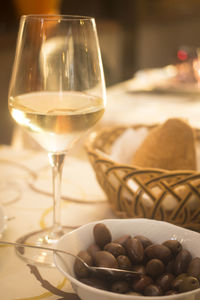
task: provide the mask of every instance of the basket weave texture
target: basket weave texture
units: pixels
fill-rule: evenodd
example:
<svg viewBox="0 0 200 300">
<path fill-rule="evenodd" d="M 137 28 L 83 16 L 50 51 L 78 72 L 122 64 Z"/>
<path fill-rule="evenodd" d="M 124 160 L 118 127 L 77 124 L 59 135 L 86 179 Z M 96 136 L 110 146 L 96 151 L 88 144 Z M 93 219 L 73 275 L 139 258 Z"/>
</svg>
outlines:
<svg viewBox="0 0 200 300">
<path fill-rule="evenodd" d="M 113 142 L 129 127 L 115 127 L 107 129 L 103 129 L 96 133 L 95 137 L 91 135 L 90 139 L 86 145 L 86 149 L 91 163 L 96 174 L 97 179 L 100 185 L 106 194 L 112 209 L 119 218 L 147 218 L 166 221 L 193 230 L 200 231 L 200 173 L 195 171 L 178 171 L 170 171 L 159 169 L 149 169 L 141 168 L 131 165 L 122 165 L 112 160 L 109 156 Z M 144 125 L 133 126 L 134 129 L 144 127 Z M 199 138 L 199 132 L 196 137 Z"/>
</svg>

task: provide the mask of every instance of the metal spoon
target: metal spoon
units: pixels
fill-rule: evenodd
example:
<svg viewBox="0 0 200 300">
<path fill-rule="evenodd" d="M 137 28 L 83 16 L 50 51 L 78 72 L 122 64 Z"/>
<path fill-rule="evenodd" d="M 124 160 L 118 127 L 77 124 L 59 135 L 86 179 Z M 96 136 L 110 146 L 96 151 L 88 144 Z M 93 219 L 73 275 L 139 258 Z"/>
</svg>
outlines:
<svg viewBox="0 0 200 300">
<path fill-rule="evenodd" d="M 14 242 L 2 241 L 1 239 L 0 244 L 5 245 L 9 245 L 17 247 L 25 247 L 38 249 L 51 251 L 57 253 L 55 254 L 60 253 L 68 255 L 74 258 L 79 260 L 87 269 L 95 275 L 98 276 L 102 277 L 103 276 L 107 276 L 111 278 L 124 278 L 122 279 L 129 278 L 135 278 L 142 275 L 142 274 L 136 271 L 119 269 L 113 268 L 99 267 L 89 266 L 83 259 L 78 256 L 66 251 L 60 249 L 44 247 L 42 246 L 37 246 L 33 245 Z"/>
</svg>

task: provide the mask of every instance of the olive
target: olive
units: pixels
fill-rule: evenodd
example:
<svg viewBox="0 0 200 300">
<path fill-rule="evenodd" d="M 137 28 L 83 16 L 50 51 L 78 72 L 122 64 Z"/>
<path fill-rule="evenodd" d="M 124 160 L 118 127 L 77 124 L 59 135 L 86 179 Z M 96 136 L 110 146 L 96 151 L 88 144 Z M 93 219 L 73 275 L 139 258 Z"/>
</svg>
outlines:
<svg viewBox="0 0 200 300">
<path fill-rule="evenodd" d="M 109 252 L 115 256 L 116 257 L 120 255 L 125 255 L 126 253 L 126 252 L 125 248 L 121 245 L 117 243 L 111 242 L 109 243 L 104 246 L 104 250 Z"/>
<path fill-rule="evenodd" d="M 177 255 L 182 249 L 182 246 L 180 242 L 176 240 L 168 240 L 164 242 L 163 245 L 164 245 L 170 249 L 173 255 Z"/>
<path fill-rule="evenodd" d="M 167 295 L 172 295 L 177 294 L 177 291 L 173 290 L 169 290 L 164 294 Z"/>
<path fill-rule="evenodd" d="M 143 292 L 146 286 L 147 286 L 153 283 L 153 281 L 151 277 L 144 275 L 142 276 L 138 279 L 133 281 L 132 287 L 134 291 L 139 292 Z"/>
<path fill-rule="evenodd" d="M 89 266 L 92 266 L 93 264 L 93 259 L 91 255 L 86 251 L 80 251 L 78 254 L 78 256 L 84 260 Z"/>
<path fill-rule="evenodd" d="M 126 249 L 131 260 L 134 264 L 137 264 L 143 261 L 144 255 L 144 249 L 141 242 L 137 239 L 135 238 L 131 238 L 127 240 L 126 245 Z"/>
<path fill-rule="evenodd" d="M 186 276 L 186 278 L 185 276 L 179 286 L 179 292 L 181 293 L 193 290 L 199 288 L 199 283 L 198 279 L 192 276 Z"/>
<path fill-rule="evenodd" d="M 91 278 L 83 278 L 79 279 L 81 282 L 85 284 L 93 287 L 96 288 L 104 290 L 107 290 L 108 288 L 108 286 L 106 282 L 98 278 L 94 277 L 89 277 Z"/>
<path fill-rule="evenodd" d="M 95 241 L 98 246 L 103 249 L 103 248 L 106 244 L 110 243 L 112 238 L 109 230 L 106 225 L 102 223 L 99 223 L 94 226 L 93 231 Z"/>
<path fill-rule="evenodd" d="M 122 294 L 127 293 L 130 289 L 130 287 L 127 281 L 123 280 L 118 280 L 120 281 L 115 281 L 111 286 L 111 291 L 113 292 Z"/>
<path fill-rule="evenodd" d="M 189 265 L 187 271 L 188 275 L 195 277 L 199 280 L 200 280 L 200 258 L 198 257 L 197 257 L 193 259 L 192 260 Z"/>
<path fill-rule="evenodd" d="M 144 296 L 140 293 L 136 293 L 138 292 L 129 291 L 131 292 L 126 293 L 126 295 L 139 296 Z"/>
<path fill-rule="evenodd" d="M 156 244 L 155 244 L 148 246 L 145 250 L 145 254 L 148 258 L 153 259 L 151 258 L 156 258 L 162 260 L 164 262 L 168 262 L 171 256 L 171 250 L 167 247 L 164 245 Z"/>
<path fill-rule="evenodd" d="M 160 287 L 154 284 L 151 284 L 147 286 L 146 287 L 144 291 L 144 295 L 147 296 L 159 296 L 163 294 L 163 293 Z"/>
<path fill-rule="evenodd" d="M 77 278 L 81 278 L 86 277 L 89 275 L 89 271 L 88 270 L 85 266 L 80 260 L 76 259 L 74 265 L 74 271 L 77 277 Z M 93 260 L 90 254 L 86 251 L 80 251 L 78 254 L 79 257 L 83 259 L 87 264 L 91 266 L 93 264 Z"/>
<path fill-rule="evenodd" d="M 184 249 L 180 251 L 177 255 L 175 259 L 174 267 L 174 271 L 175 275 L 180 275 L 178 274 L 184 273 L 186 272 L 190 262 L 191 262 L 192 258 L 192 257 L 189 251 L 185 249 Z"/>
<path fill-rule="evenodd" d="M 174 279 L 174 278 L 173 274 L 169 273 L 164 273 L 166 274 L 163 274 L 159 277 L 157 278 L 156 283 L 157 284 L 161 287 L 163 291 L 167 291 L 171 289 L 172 282 Z"/>
<path fill-rule="evenodd" d="M 183 278 L 187 276 L 187 274 L 185 273 L 181 273 L 183 274 L 179 274 L 172 282 L 171 285 L 173 290 L 179 291 L 177 290 L 179 290 L 179 286 L 183 279 Z"/>
<path fill-rule="evenodd" d="M 100 251 L 101 250 L 99 246 L 96 244 L 92 244 L 88 247 L 87 252 L 93 257 L 94 257 L 94 253 L 97 251 Z"/>
<path fill-rule="evenodd" d="M 138 235 L 133 238 L 136 238 L 140 240 L 142 244 L 144 249 L 149 246 L 153 244 L 153 242 L 148 238 L 142 235 Z"/>
<path fill-rule="evenodd" d="M 129 270 L 132 268 L 132 264 L 129 258 L 127 258 L 129 257 L 124 255 L 120 255 L 117 257 L 117 261 L 120 269 Z"/>
<path fill-rule="evenodd" d="M 131 238 L 131 236 L 127 234 L 123 235 L 113 241 L 115 243 L 122 244 L 120 245 L 125 246 L 126 243 L 129 238 Z"/>
<path fill-rule="evenodd" d="M 165 267 L 162 261 L 158 259 L 152 259 L 150 260 L 149 260 L 146 266 L 146 273 L 151 276 L 154 277 L 160 276 L 164 271 Z"/>
<path fill-rule="evenodd" d="M 174 271 L 174 267 L 175 259 L 171 259 L 173 260 L 170 260 L 167 264 L 165 268 L 166 273 L 173 273 Z"/>
<path fill-rule="evenodd" d="M 110 252 L 104 251 L 97 251 L 94 255 L 94 262 L 96 266 L 101 267 L 114 268 L 118 268 L 118 264 L 116 259 Z"/>
</svg>

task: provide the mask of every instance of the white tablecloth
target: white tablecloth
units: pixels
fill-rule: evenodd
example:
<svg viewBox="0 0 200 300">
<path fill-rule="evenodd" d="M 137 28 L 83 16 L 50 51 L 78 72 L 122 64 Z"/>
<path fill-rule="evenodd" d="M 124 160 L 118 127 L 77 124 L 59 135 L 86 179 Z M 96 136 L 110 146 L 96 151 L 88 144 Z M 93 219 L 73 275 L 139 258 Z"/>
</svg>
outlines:
<svg viewBox="0 0 200 300">
<path fill-rule="evenodd" d="M 108 104 L 106 112 L 103 118 L 103 121 L 108 124 L 123 124 L 127 125 L 132 124 L 152 124 L 162 122 L 171 117 L 178 117 L 186 119 L 192 127 L 200 128 L 200 120 L 199 116 L 200 112 L 200 92 L 190 93 L 171 91 L 167 89 L 162 92 L 150 91 L 149 94 L 145 87 L 145 83 L 137 89 L 137 79 L 132 79 L 114 86 L 108 89 Z"/>
<path fill-rule="evenodd" d="M 0 170 L 1 174 L 0 197 L 0 203 L 3 207 L 4 213 L 10 220 L 6 222 L 7 228 L 3 233 L 1 240 L 14 241 L 25 234 L 51 226 L 52 222 L 51 174 L 46 153 L 29 150 L 14 150 L 12 147 L 0 146 Z M 54 268 L 50 268 L 30 266 L 16 255 L 15 250 L 12 246 L 0 246 L 0 299 L 5 300 L 24 299 L 70 299 L 71 295 L 65 294 L 72 291 L 68 281 Z M 114 217 L 103 192 L 100 188 L 97 182 L 92 168 L 87 160 L 75 156 L 71 156 L 66 160 L 63 173 L 62 206 L 62 212 L 61 216 L 63 225 L 71 227 L 70 230 L 91 221 Z M 55 296 L 60 294 L 62 289 L 65 298 Z M 41 279 L 42 277 L 44 281 L 42 286 Z M 53 294 L 50 290 L 54 290 Z"/>
</svg>

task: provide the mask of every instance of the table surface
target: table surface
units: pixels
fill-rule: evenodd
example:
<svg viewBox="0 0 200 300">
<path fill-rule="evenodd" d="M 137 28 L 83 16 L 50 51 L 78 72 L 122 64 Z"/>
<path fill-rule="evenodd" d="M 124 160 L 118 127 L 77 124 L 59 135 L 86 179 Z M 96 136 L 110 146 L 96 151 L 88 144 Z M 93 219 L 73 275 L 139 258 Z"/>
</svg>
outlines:
<svg viewBox="0 0 200 300">
<path fill-rule="evenodd" d="M 50 226 L 52 217 L 51 180 L 51 174 L 46 154 L 36 149 L 22 149 L 21 144 L 15 141 L 11 146 L 0 146 L 0 166 L 1 170 L 0 189 L 0 202 L 7 217 L 7 227 L 2 236 L 1 240 L 14 241 L 24 234 Z M 79 150 L 72 152 L 65 162 L 63 175 L 62 196 L 62 224 L 70 227 L 69 231 L 81 225 L 92 221 L 115 217 L 106 199 L 105 195 L 98 184 L 93 170 L 84 152 L 83 145 L 79 143 Z M 69 299 L 78 300 L 71 287 L 69 282 L 57 269 L 38 266 L 24 261 L 18 257 L 13 246 L 0 246 L 0 292 L 2 300 L 37 300 L 42 299 L 54 300 Z M 134 93 L 131 89 L 134 85 L 132 80 L 108 88 L 108 105 L 107 110 L 101 122 L 101 126 L 109 126 L 115 124 L 151 123 L 160 121 L 167 117 L 175 115 L 178 111 L 183 117 L 191 113 L 193 122 L 198 123 L 198 118 L 197 110 L 199 103 L 194 101 L 191 109 L 191 96 L 185 97 L 179 97 L 171 95 L 160 95 L 141 93 Z M 186 107 L 180 112 L 179 108 L 183 100 Z M 177 109 L 171 109 L 171 105 L 175 105 Z"/>
</svg>

